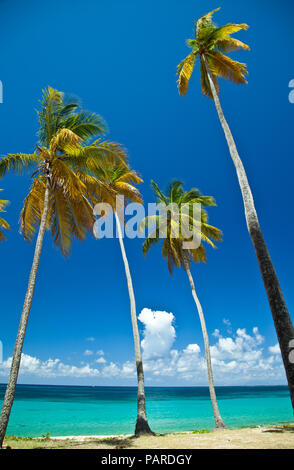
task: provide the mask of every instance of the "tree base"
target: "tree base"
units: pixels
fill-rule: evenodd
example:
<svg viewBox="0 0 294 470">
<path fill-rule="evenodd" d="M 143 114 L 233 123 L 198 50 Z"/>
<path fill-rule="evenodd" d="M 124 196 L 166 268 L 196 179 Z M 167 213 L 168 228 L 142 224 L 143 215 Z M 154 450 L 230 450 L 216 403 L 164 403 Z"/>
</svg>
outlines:
<svg viewBox="0 0 294 470">
<path fill-rule="evenodd" d="M 147 419 L 141 418 L 143 417 L 138 417 L 137 419 L 135 431 L 135 437 L 139 437 L 139 436 L 148 434 L 151 435 L 155 435 L 155 434 L 150 428 Z"/>
<path fill-rule="evenodd" d="M 218 420 L 215 424 L 215 426 L 213 430 L 215 431 L 219 430 L 223 430 L 228 429 L 227 427 L 222 420 Z"/>
</svg>

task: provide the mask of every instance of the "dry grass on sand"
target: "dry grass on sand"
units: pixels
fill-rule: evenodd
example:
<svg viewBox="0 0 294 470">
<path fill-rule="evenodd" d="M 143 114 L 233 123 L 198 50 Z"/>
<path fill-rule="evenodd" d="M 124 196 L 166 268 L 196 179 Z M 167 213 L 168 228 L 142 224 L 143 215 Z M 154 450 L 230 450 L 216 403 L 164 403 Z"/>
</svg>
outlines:
<svg viewBox="0 0 294 470">
<path fill-rule="evenodd" d="M 294 449 L 294 425 L 281 425 L 281 426 L 246 428 L 230 430 L 210 431 L 199 431 L 183 433 L 165 434 L 158 434 L 154 436 L 143 436 L 139 438 L 134 438 L 133 436 L 99 437 L 82 437 L 84 436 L 62 438 L 45 436 L 41 438 L 27 438 L 7 437 L 4 442 L 4 447 L 26 449 L 39 448 L 70 449 L 162 449 Z"/>
</svg>

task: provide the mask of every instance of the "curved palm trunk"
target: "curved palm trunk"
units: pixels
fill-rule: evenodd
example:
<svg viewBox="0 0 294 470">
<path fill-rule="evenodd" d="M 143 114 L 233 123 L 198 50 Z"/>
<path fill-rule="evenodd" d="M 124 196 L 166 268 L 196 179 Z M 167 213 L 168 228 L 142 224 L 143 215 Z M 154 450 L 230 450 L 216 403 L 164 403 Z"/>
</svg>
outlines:
<svg viewBox="0 0 294 470">
<path fill-rule="evenodd" d="M 243 199 L 246 220 L 249 233 L 255 250 L 271 310 L 279 343 L 288 383 L 293 410 L 294 410 L 294 363 L 289 361 L 290 346 L 294 339 L 294 329 L 291 320 L 276 273 L 261 230 L 255 208 L 252 194 L 243 164 L 238 153 L 232 134 L 223 113 L 217 93 L 215 89 L 211 74 L 205 55 L 202 55 L 206 68 L 216 108 L 228 145 L 231 157 L 235 166 L 236 171 Z"/>
<path fill-rule="evenodd" d="M 211 360 L 209 340 L 206 327 L 205 319 L 203 313 L 202 307 L 196 293 L 194 282 L 190 270 L 188 263 L 185 263 L 185 269 L 188 276 L 192 292 L 193 297 L 196 305 L 199 316 L 204 341 L 207 369 L 208 380 L 210 396 L 211 399 L 216 429 L 225 428 L 226 427 L 221 417 L 218 406 L 217 401 L 214 384 L 212 367 Z"/>
<path fill-rule="evenodd" d="M 47 180 L 44 199 L 44 207 L 42 215 L 37 239 L 35 249 L 33 261 L 28 284 L 26 295 L 24 303 L 14 350 L 9 379 L 2 407 L 0 419 L 0 449 L 2 447 L 14 399 L 16 387 L 21 359 L 23 344 L 29 316 L 33 297 L 35 286 L 37 272 L 38 270 L 43 241 L 46 225 L 48 211 L 49 195 L 49 181 Z"/>
<path fill-rule="evenodd" d="M 131 276 L 128 262 L 124 246 L 120 222 L 117 212 L 115 212 L 115 215 L 117 226 L 120 246 L 124 263 L 125 271 L 127 279 L 128 288 L 130 300 L 131 313 L 131 317 L 135 351 L 135 355 L 137 374 L 138 389 L 137 394 L 137 418 L 135 430 L 135 435 L 139 436 L 143 434 L 153 434 L 150 428 L 147 420 L 144 381 L 144 376 L 139 334 L 137 320 L 135 299 Z"/>
</svg>

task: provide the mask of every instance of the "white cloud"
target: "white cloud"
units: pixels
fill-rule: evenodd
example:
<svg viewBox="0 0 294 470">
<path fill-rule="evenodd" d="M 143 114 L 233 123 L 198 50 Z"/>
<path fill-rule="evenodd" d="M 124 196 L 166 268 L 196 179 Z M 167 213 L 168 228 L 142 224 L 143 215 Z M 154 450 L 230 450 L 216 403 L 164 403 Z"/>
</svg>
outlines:
<svg viewBox="0 0 294 470">
<path fill-rule="evenodd" d="M 89 350 L 85 350 L 83 354 L 86 356 L 88 356 L 93 355 L 93 351 Z"/>
<path fill-rule="evenodd" d="M 136 376 L 135 365 L 133 362 L 127 361 L 121 366 L 112 362 L 108 365 L 103 367 L 101 371 L 101 376 L 108 379 L 117 378 L 135 378 Z"/>
<path fill-rule="evenodd" d="M 87 364 L 80 367 L 65 364 L 58 359 L 50 359 L 43 361 L 35 357 L 29 355 L 23 354 L 22 355 L 20 370 L 20 375 L 35 375 L 43 377 L 95 377 L 99 375 L 99 371 Z M 11 366 L 12 359 L 11 357 L 0 364 L 0 375 L 7 375 Z"/>
<path fill-rule="evenodd" d="M 215 329 L 213 333 L 212 332 L 212 336 L 216 337 L 217 339 L 220 335 L 220 330 L 219 329 Z"/>
<path fill-rule="evenodd" d="M 223 336 L 217 328 L 213 333 L 214 340 L 211 344 L 211 353 L 214 375 L 216 383 L 223 384 L 276 383 L 282 383 L 286 380 L 280 357 L 276 353 L 276 346 L 269 348 L 270 355 L 266 355 L 263 346 L 265 339 L 260 333 L 256 325 L 249 334 L 245 328 L 239 328 L 234 332 L 228 333 L 231 328 L 231 322 L 224 318 L 223 323 L 227 326 L 227 335 Z M 144 325 L 142 345 L 145 372 L 147 377 L 173 377 L 178 380 L 200 385 L 206 383 L 206 358 L 204 352 L 198 344 L 190 344 L 182 350 L 172 349 L 176 336 L 173 324 L 174 320 L 174 314 L 165 312 L 153 312 L 149 309 L 144 309 L 138 317 Z"/>
<path fill-rule="evenodd" d="M 104 358 L 105 357 L 100 356 L 102 357 L 100 357 L 94 361 L 97 363 L 102 363 L 103 364 L 107 362 Z"/>
<path fill-rule="evenodd" d="M 224 318 L 223 320 L 222 320 L 224 324 L 225 324 L 227 328 L 227 332 L 228 334 L 232 334 L 232 327 L 231 323 L 229 319 Z"/>
<path fill-rule="evenodd" d="M 101 350 L 99 350 L 95 353 L 100 356 L 104 356 L 104 351 L 100 349 Z"/>
<path fill-rule="evenodd" d="M 272 355 L 266 356 L 264 350 L 261 346 L 266 339 L 259 333 L 258 327 L 254 327 L 251 335 L 247 333 L 246 329 L 237 329 L 236 334 L 231 337 L 223 337 L 219 335 L 217 343 L 211 347 L 211 354 L 215 378 L 225 384 L 251 383 L 252 382 L 257 383 L 284 382 L 285 375 L 280 358 Z M 269 347 L 270 353 L 274 352 Z"/>
<path fill-rule="evenodd" d="M 86 341 L 90 341 L 91 342 L 95 341 L 95 338 L 93 337 L 90 337 L 86 338 Z"/>
<path fill-rule="evenodd" d="M 277 342 L 274 346 L 270 346 L 268 349 L 270 353 L 275 355 L 277 354 L 281 354 L 280 348 L 278 343 Z"/>
<path fill-rule="evenodd" d="M 174 314 L 163 311 L 153 311 L 147 308 L 144 308 L 138 317 L 144 326 L 142 345 L 143 354 L 143 358 L 147 359 L 165 356 L 174 342 L 176 335 L 175 329 L 172 325 L 174 318 Z"/>
<path fill-rule="evenodd" d="M 136 370 L 134 362 L 126 361 L 123 365 L 121 371 L 121 376 L 125 378 L 135 378 L 136 376 Z"/>
<path fill-rule="evenodd" d="M 265 340 L 259 333 L 258 328 L 254 327 L 253 330 L 253 336 L 248 335 L 245 329 L 237 329 L 236 333 L 235 338 L 229 337 L 223 337 L 219 334 L 217 338 L 218 340 L 216 344 L 211 347 L 211 355 L 213 359 L 218 360 L 228 360 L 249 361 L 253 359 L 257 360 L 256 359 L 262 355 L 262 349 L 256 348 Z"/>
<path fill-rule="evenodd" d="M 196 354 L 200 353 L 200 346 L 199 348 L 198 344 L 189 344 L 185 350 L 183 352 L 186 354 Z"/>
<path fill-rule="evenodd" d="M 120 375 L 120 370 L 119 366 L 112 362 L 109 365 L 104 367 L 101 372 L 102 376 L 106 377 L 107 378 L 111 378 L 116 377 Z"/>
</svg>

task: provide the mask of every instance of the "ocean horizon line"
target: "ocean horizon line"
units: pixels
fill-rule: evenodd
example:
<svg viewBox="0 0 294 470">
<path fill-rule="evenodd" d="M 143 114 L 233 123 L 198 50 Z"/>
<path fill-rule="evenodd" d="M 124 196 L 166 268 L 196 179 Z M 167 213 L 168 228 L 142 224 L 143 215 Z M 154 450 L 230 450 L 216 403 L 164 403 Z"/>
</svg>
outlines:
<svg viewBox="0 0 294 470">
<path fill-rule="evenodd" d="M 131 388 L 135 389 L 138 387 L 135 385 L 93 385 L 63 384 L 36 384 L 24 383 L 20 383 L 16 386 L 23 386 L 58 387 L 82 387 L 87 388 L 85 387 L 98 388 Z M 281 387 L 288 388 L 287 384 L 259 384 L 255 385 L 251 384 L 245 385 L 215 385 L 216 388 L 235 388 L 256 387 L 254 388 L 263 387 L 270 387 L 272 388 L 277 387 Z M 196 388 L 209 388 L 208 385 L 193 385 L 189 386 L 183 385 L 145 385 L 145 389 L 152 388 Z M 7 383 L 0 382 L 0 386 L 7 386 Z"/>
</svg>

